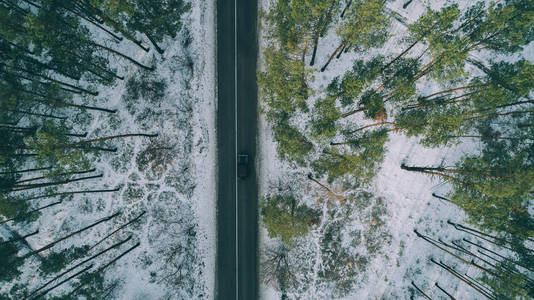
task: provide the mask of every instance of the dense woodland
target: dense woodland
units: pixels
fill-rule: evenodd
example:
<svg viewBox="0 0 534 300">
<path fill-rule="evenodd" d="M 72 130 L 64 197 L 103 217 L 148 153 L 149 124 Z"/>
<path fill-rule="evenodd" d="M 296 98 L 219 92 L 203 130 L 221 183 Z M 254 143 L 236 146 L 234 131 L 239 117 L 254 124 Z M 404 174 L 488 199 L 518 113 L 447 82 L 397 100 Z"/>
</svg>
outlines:
<svg viewBox="0 0 534 300">
<path fill-rule="evenodd" d="M 130 236 L 121 240 L 115 238 L 114 234 L 142 219 L 146 213 L 140 210 L 137 215 L 108 233 L 100 240 L 90 244 L 68 246 L 72 237 L 84 235 L 85 231 L 110 221 L 121 214 L 121 208 L 117 207 L 116 212 L 103 219 L 98 219 L 80 228 L 72 228 L 71 232 L 36 249 L 31 247 L 25 239 L 32 236 L 39 236 L 39 231 L 23 233 L 10 229 L 12 224 L 28 224 L 38 221 L 43 210 L 61 206 L 64 200 L 77 193 L 89 197 L 97 193 L 115 193 L 119 188 L 105 189 L 73 188 L 69 183 L 78 183 L 76 187 L 83 187 L 84 182 L 94 182 L 103 177 L 103 171 L 95 168 L 94 162 L 103 156 L 113 156 L 117 149 L 113 142 L 122 139 L 146 139 L 147 145 L 159 132 L 118 132 L 114 135 L 88 137 L 88 128 L 79 125 L 77 120 L 88 114 L 116 114 L 114 108 L 96 104 L 103 103 L 98 97 L 100 89 L 113 86 L 124 78 L 117 66 L 117 60 L 146 72 L 153 72 L 153 66 L 144 64 L 125 54 L 118 43 L 124 41 L 144 51 L 165 52 L 159 44 L 167 37 L 175 37 L 181 27 L 180 15 L 191 7 L 182 0 L 155 1 L 145 0 L 30 0 L 0 0 L 0 141 L 0 229 L 8 233 L 9 239 L 0 239 L 0 286 L 13 281 L 19 282 L 0 295 L 0 299 L 71 299 L 84 296 L 88 299 L 107 299 L 113 292 L 118 283 L 105 282 L 103 275 L 110 266 L 140 245 L 136 236 Z M 32 282 L 20 283 L 26 272 L 32 272 Z M 158 86 L 141 86 L 140 89 L 157 89 Z M 63 250 L 56 250 L 61 243 Z"/>
<path fill-rule="evenodd" d="M 333 194 L 333 187 L 343 187 L 345 191 L 363 188 L 372 181 L 384 158 L 388 135 L 393 132 L 420 137 L 420 143 L 428 147 L 452 147 L 474 140 L 479 141 L 483 149 L 466 154 L 457 163 L 429 166 L 404 164 L 398 167 L 408 171 L 424 173 L 451 185 L 449 194 L 434 196 L 460 208 L 466 213 L 470 224 L 449 224 L 471 238 L 448 242 L 416 232 L 414 234 L 442 250 L 445 258 L 480 269 L 483 275 L 476 279 L 462 274 L 445 262 L 433 259 L 434 267 L 443 269 L 468 285 L 480 296 L 489 299 L 534 298 L 534 243 L 534 222 L 532 211 L 534 192 L 534 119 L 533 111 L 534 65 L 517 55 L 534 39 L 534 2 L 526 0 L 470 1 L 466 10 L 453 3 L 438 10 L 427 9 L 417 20 L 408 25 L 398 52 L 391 54 L 376 51 L 391 41 L 389 30 L 393 22 L 400 22 L 397 13 L 387 8 L 388 0 L 290 0 L 273 2 L 263 17 L 268 42 L 264 50 L 264 70 L 259 73 L 260 92 L 266 117 L 272 127 L 279 157 L 308 173 L 308 179 L 317 182 L 325 192 Z M 280 238 L 287 252 L 319 222 L 319 212 L 299 201 L 299 196 L 268 195 L 262 200 L 261 215 L 263 224 L 272 238 Z M 262 263 L 266 282 L 276 281 L 283 295 L 290 290 L 286 255 L 274 261 L 269 255 Z M 316 77 L 328 73 L 333 61 L 348 53 L 360 54 L 348 71 L 332 78 L 326 90 L 315 90 L 309 87 Z M 430 298 L 418 282 L 412 282 L 411 294 Z M 322 38 L 334 31 L 339 44 L 321 43 Z M 318 47 L 328 47 L 329 57 L 317 56 Z M 422 90 L 427 85 L 439 86 L 437 92 L 428 93 Z M 342 207 L 352 200 L 341 197 Z"/>
</svg>

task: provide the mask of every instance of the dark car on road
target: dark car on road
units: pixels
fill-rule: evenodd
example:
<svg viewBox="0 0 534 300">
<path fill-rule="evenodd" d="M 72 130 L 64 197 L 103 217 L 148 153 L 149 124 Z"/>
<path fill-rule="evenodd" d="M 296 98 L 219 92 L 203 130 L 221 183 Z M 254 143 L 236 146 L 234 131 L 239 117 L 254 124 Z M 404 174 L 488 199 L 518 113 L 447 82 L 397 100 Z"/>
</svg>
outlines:
<svg viewBox="0 0 534 300">
<path fill-rule="evenodd" d="M 240 178 L 246 178 L 248 175 L 248 168 L 249 158 L 248 154 L 243 153 L 239 153 L 237 157 L 237 167 L 238 167 L 237 171 L 239 179 Z"/>
</svg>

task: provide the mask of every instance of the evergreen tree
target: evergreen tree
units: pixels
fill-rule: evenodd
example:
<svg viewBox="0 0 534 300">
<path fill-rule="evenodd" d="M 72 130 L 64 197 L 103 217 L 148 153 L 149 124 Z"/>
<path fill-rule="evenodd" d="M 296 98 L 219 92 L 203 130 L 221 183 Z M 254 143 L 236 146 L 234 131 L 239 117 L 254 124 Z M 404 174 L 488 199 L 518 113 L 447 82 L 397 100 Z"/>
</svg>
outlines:
<svg viewBox="0 0 534 300">
<path fill-rule="evenodd" d="M 346 47 L 359 51 L 365 51 L 371 48 L 381 46 L 387 41 L 388 35 L 388 30 L 390 23 L 389 17 L 382 11 L 387 1 L 381 0 L 366 0 L 356 2 L 351 5 L 346 17 L 337 31 L 338 36 L 341 38 L 342 42 L 331 55 L 326 63 L 321 69 L 321 72 L 325 70 L 336 55 Z"/>
<path fill-rule="evenodd" d="M 354 176 L 357 182 L 369 182 L 373 177 L 379 164 L 383 161 L 386 149 L 384 145 L 388 138 L 386 130 L 379 130 L 366 132 L 359 137 L 352 137 L 348 142 L 342 143 L 350 145 L 349 149 L 339 147 L 340 143 L 332 143 L 330 147 L 324 149 L 322 156 L 312 163 L 313 170 L 319 175 L 327 175 L 329 183 L 346 175 L 350 175 Z"/>
<path fill-rule="evenodd" d="M 41 263 L 39 267 L 41 274 L 45 276 L 56 273 L 60 271 L 67 266 L 70 262 L 80 258 L 86 255 L 89 247 L 88 245 L 80 247 L 72 247 L 64 249 L 58 252 L 54 252 L 46 256 L 46 257 Z"/>
<path fill-rule="evenodd" d="M 280 237 L 286 245 L 292 245 L 291 239 L 305 236 L 313 224 L 317 223 L 319 215 L 317 211 L 305 205 L 298 202 L 293 195 L 283 195 L 275 194 L 263 198 L 260 205 L 260 213 L 264 224 L 271 238 Z"/>
<path fill-rule="evenodd" d="M 299 164 L 305 164 L 305 159 L 308 154 L 313 148 L 313 144 L 300 132 L 295 128 L 288 123 L 288 120 L 281 119 L 274 127 L 273 125 L 274 136 L 278 144 L 277 151 L 281 158 L 293 161 Z"/>
<path fill-rule="evenodd" d="M 1 241 L 0 246 L 0 282 L 10 281 L 14 279 L 22 273 L 18 269 L 23 263 L 23 261 L 19 260 L 17 256 L 19 249 L 17 246 L 16 242 L 7 242 Z"/>
</svg>

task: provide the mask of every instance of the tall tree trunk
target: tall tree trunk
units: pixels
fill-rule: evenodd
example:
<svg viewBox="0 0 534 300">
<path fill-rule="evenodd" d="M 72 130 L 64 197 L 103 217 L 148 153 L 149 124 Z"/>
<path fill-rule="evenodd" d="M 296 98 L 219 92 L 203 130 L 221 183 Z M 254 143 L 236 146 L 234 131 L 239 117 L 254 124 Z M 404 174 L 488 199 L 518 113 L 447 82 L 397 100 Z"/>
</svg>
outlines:
<svg viewBox="0 0 534 300">
<path fill-rule="evenodd" d="M 443 171 L 438 170 L 441 168 L 433 168 L 413 167 L 409 167 L 403 164 L 401 164 L 401 169 L 414 172 L 418 172 L 426 174 L 438 176 L 452 181 L 458 181 L 458 179 L 452 176 L 443 173 L 439 173 Z"/>
<path fill-rule="evenodd" d="M 105 28 L 97 22 L 94 21 L 87 17 L 82 14 L 79 13 L 74 10 L 62 5 L 63 8 L 88 22 L 96 27 L 100 29 L 112 37 L 119 42 L 123 40 L 123 38 L 113 33 L 109 30 Z"/>
<path fill-rule="evenodd" d="M 403 5 L 403 9 L 405 9 L 411 4 L 413 0 L 410 0 L 406 1 Z"/>
<path fill-rule="evenodd" d="M 124 80 L 124 76 L 120 76 L 117 74 L 103 67 L 91 62 L 86 63 L 92 67 L 101 71 L 111 76 L 120 80 Z M 85 59 L 79 55 L 75 53 L 66 53 L 66 54 L 76 58 L 83 61 Z M 91 68 L 86 68 L 89 72 L 98 76 L 99 77 L 103 78 L 104 76 L 102 75 L 97 75 L 98 74 L 98 72 L 97 72 Z"/>
<path fill-rule="evenodd" d="M 468 240 L 465 238 L 462 239 L 462 240 L 474 246 L 484 250 L 497 256 L 518 266 L 520 266 L 532 272 L 534 272 L 534 270 L 530 268 L 530 267 L 526 265 L 511 259 L 500 254 L 483 246 L 477 244 Z"/>
<path fill-rule="evenodd" d="M 34 250 L 31 245 L 27 242 L 25 237 L 22 236 L 15 230 L 10 226 L 6 224 L 0 224 L 0 226 L 4 227 L 4 229 L 8 231 L 10 235 L 19 241 L 20 241 L 20 244 L 29 251 L 33 251 Z M 37 254 L 36 257 L 40 260 L 44 259 L 43 258 L 41 255 Z M 33 235 L 35 234 L 30 234 Z"/>
<path fill-rule="evenodd" d="M 316 54 L 318 46 L 318 42 L 328 24 L 331 13 L 335 5 L 338 0 L 332 0 L 330 5 L 327 10 L 325 14 L 321 15 L 321 16 L 316 26 L 314 34 L 313 43 L 313 48 L 312 55 L 310 63 L 310 66 L 313 66 L 315 63 Z"/>
<path fill-rule="evenodd" d="M 27 80 L 31 82 L 34 82 L 44 86 L 48 88 L 52 85 L 50 82 L 45 82 L 37 80 L 36 80 L 33 78 L 22 75 L 21 74 L 9 73 L 9 75 Z M 69 89 L 62 86 L 59 86 L 60 89 L 67 92 L 79 95 L 83 93 L 82 92 L 78 90 Z"/>
<path fill-rule="evenodd" d="M 478 14 L 468 20 L 460 25 L 459 27 L 451 32 L 452 34 L 456 33 L 466 26 L 471 24 L 473 22 L 485 12 L 482 9 Z M 498 0 L 490 5 L 485 11 L 488 12 L 496 5 L 500 3 L 503 0 Z"/>
<path fill-rule="evenodd" d="M 39 180 L 49 178 L 61 177 L 61 176 L 77 174 L 84 174 L 88 173 L 93 172 L 97 169 L 94 168 L 92 169 L 91 169 L 80 171 L 73 171 L 56 174 L 51 174 L 51 176 L 43 176 L 37 177 L 21 180 L 15 182 L 15 184 L 19 184 L 21 183 Z"/>
<path fill-rule="evenodd" d="M 47 208 L 60 204 L 64 201 L 61 200 L 60 201 L 49 204 L 27 212 L 22 214 L 20 214 L 12 218 L 4 220 L 1 220 L 0 223 L 1 224 L 16 220 L 19 220 L 32 214 L 35 212 L 40 211 Z"/>
<path fill-rule="evenodd" d="M 112 82 L 113 80 L 113 78 L 107 77 L 104 75 L 97 72 L 91 68 L 87 68 L 86 70 L 91 74 L 92 74 L 97 77 L 107 82 Z M 91 65 L 93 65 L 92 63 Z"/>
<path fill-rule="evenodd" d="M 482 71 L 487 75 L 489 75 L 490 71 L 490 69 L 485 66 L 481 61 L 476 60 L 472 58 L 467 58 L 466 61 L 471 64 L 473 65 Z"/>
<path fill-rule="evenodd" d="M 89 143 L 98 142 L 128 137 L 135 137 L 139 136 L 144 137 L 156 137 L 159 135 L 157 134 L 149 134 L 137 133 L 135 134 L 127 134 L 112 136 L 110 136 L 98 138 L 88 140 L 80 141 L 75 143 L 69 144 L 67 145 L 76 145 Z"/>
<path fill-rule="evenodd" d="M 439 56 L 433 59 L 419 70 L 419 73 L 410 81 L 414 82 L 418 80 L 430 72 L 435 65 L 445 56 L 446 52 L 447 51 L 443 51 Z"/>
<path fill-rule="evenodd" d="M 11 55 L 7 52 L 12 51 L 14 51 L 12 49 L 7 47 L 2 52 L 13 60 L 17 61 L 19 60 L 23 60 L 34 65 L 36 65 L 43 69 L 50 70 L 62 75 L 63 76 L 71 79 L 77 81 L 78 81 L 82 78 L 78 75 L 74 74 L 58 69 L 58 68 L 45 63 L 41 63 L 41 62 L 31 57 L 23 55 Z"/>
<path fill-rule="evenodd" d="M 384 67 L 383 67 L 381 71 L 383 71 L 390 67 L 392 64 L 405 55 L 414 47 L 426 37 L 436 26 L 440 24 L 440 21 L 436 21 L 428 30 L 424 32 L 422 36 L 414 42 L 406 49 L 400 54 L 396 57 Z M 425 51 L 423 53 L 427 51 L 425 49 Z"/>
<path fill-rule="evenodd" d="M 414 47 L 421 41 L 419 40 L 418 40 L 413 43 L 406 49 L 400 54 L 387 64 L 380 70 L 382 71 L 386 70 L 390 66 L 399 59 L 405 55 Z"/>
<path fill-rule="evenodd" d="M 36 127 L 28 127 L 12 126 L 0 125 L 0 129 L 12 130 L 25 131 L 34 131 L 38 128 Z"/>
<path fill-rule="evenodd" d="M 41 8 L 43 7 L 39 5 L 32 1 L 26 0 L 21 0 L 31 5 L 32 6 L 33 6 L 40 9 Z"/>
<path fill-rule="evenodd" d="M 142 45 L 141 41 L 138 40 L 129 33 L 123 30 L 123 28 L 116 22 L 106 15 L 99 9 L 93 6 L 86 2 L 87 1 L 75 0 L 79 3 L 86 8 L 88 12 L 99 17 L 121 34 L 141 48 L 143 51 L 148 52 L 150 49 Z"/>
<path fill-rule="evenodd" d="M 114 148 L 94 147 L 88 147 L 83 145 L 80 145 L 76 146 L 68 146 L 56 147 L 56 149 L 60 148 L 65 149 L 80 149 L 90 151 L 95 151 L 112 152 L 116 152 L 118 148 Z M 0 146 L 0 149 L 11 150 L 36 150 L 40 149 L 38 147 L 18 146 L 6 147 Z"/>
<path fill-rule="evenodd" d="M 464 276 L 468 279 L 474 284 L 478 286 L 481 290 L 483 290 L 490 295 L 494 296 L 494 291 L 485 286 L 481 283 L 479 282 L 474 278 L 473 278 L 466 273 L 464 273 Z"/>
<path fill-rule="evenodd" d="M 456 300 L 456 298 L 451 295 L 451 294 L 441 287 L 439 285 L 436 281 L 435 283 L 435 286 L 449 297 L 449 299 L 454 300 Z"/>
<path fill-rule="evenodd" d="M 126 223 L 122 225 L 118 228 L 105 236 L 92 246 L 88 249 L 91 250 L 96 247 L 107 239 L 114 234 L 123 229 L 129 225 L 138 221 L 146 212 L 147 211 L 143 211 L 142 213 L 137 216 Z"/>
<path fill-rule="evenodd" d="M 449 169 L 441 167 L 422 167 L 406 166 L 405 164 L 401 164 L 401 169 L 409 171 L 415 171 L 420 172 L 433 171 L 449 173 L 460 173 L 460 171 L 456 169 Z"/>
<path fill-rule="evenodd" d="M 93 45 L 109 52 L 116 55 L 121 57 L 146 70 L 153 71 L 154 69 L 154 67 L 149 67 L 144 65 L 132 58 L 122 53 L 105 46 L 97 43 L 96 42 L 88 41 L 89 44 Z"/>
<path fill-rule="evenodd" d="M 321 69 L 321 72 L 324 72 L 333 59 L 341 49 L 345 46 L 345 42 L 343 41 L 334 52 L 330 57 L 326 63 Z"/>
<path fill-rule="evenodd" d="M 50 118 L 54 119 L 65 120 L 69 118 L 66 116 L 58 116 L 47 114 L 43 114 L 26 111 L 12 110 L 5 110 L 10 112 L 17 113 L 27 115 L 37 116 L 45 118 Z"/>
<path fill-rule="evenodd" d="M 103 271 L 118 260 L 136 248 L 141 244 L 138 242 L 133 246 L 109 262 L 105 265 L 101 267 L 95 272 L 93 273 L 91 277 L 93 277 Z M 72 296 L 73 295 L 87 283 L 82 283 L 72 291 L 68 294 L 68 296 Z"/>
<path fill-rule="evenodd" d="M 74 182 L 91 179 L 104 177 L 103 176 L 103 174 L 98 174 L 100 175 L 97 175 L 72 179 L 60 181 L 43 183 L 35 184 L 31 184 L 14 186 L 11 191 L 13 192 L 18 191 L 28 190 L 38 188 L 48 187 L 58 185 Z"/>
<path fill-rule="evenodd" d="M 79 11 L 80 14 L 84 14 L 86 17 L 91 19 L 100 24 L 105 24 L 105 21 L 97 16 L 91 11 L 86 7 L 79 3 L 79 1 L 75 3 L 74 4 L 75 8 Z"/>
<path fill-rule="evenodd" d="M 111 299 L 111 297 L 110 296 L 118 285 L 120 283 L 116 282 L 115 282 L 105 289 L 104 290 L 105 293 L 102 297 L 102 299 Z"/>
<path fill-rule="evenodd" d="M 35 168 L 29 169 L 17 170 L 6 172 L 0 172 L 0 174 L 7 174 L 24 173 L 37 171 L 48 170 L 52 168 L 52 166 L 48 166 L 50 167 Z"/>
<path fill-rule="evenodd" d="M 347 4 L 343 10 L 340 16 L 340 18 L 344 18 L 347 11 L 351 5 L 353 1 L 354 0 L 349 0 L 347 3 Z"/>
<path fill-rule="evenodd" d="M 313 44 L 313 48 L 311 60 L 309 65 L 312 66 L 315 64 L 315 60 L 318 46 L 318 43 L 320 35 L 320 29 L 318 28 L 316 28 L 316 32 L 314 33 Z M 321 16 L 319 23 L 321 23 L 324 16 Z M 317 27 L 319 27 L 318 25 Z"/>
<path fill-rule="evenodd" d="M 493 140 L 520 140 L 531 141 L 534 139 L 525 138 L 521 138 L 503 137 L 490 137 L 492 138 L 485 137 L 481 135 L 464 135 L 460 136 L 448 136 L 446 137 L 455 138 L 472 138 L 485 139 L 485 138 Z"/>
<path fill-rule="evenodd" d="M 308 174 L 307 178 L 315 183 L 325 190 L 327 193 L 328 194 L 334 197 L 339 201 L 341 201 L 345 199 L 343 196 L 339 195 L 334 192 L 329 188 L 325 185 L 321 183 L 317 180 L 313 178 L 311 174 Z"/>
<path fill-rule="evenodd" d="M 478 91 L 474 91 L 476 92 L 472 92 L 466 93 L 450 98 L 447 99 L 443 96 L 432 99 L 415 104 L 409 105 L 401 108 L 401 111 L 404 111 L 412 109 L 419 109 L 434 106 L 453 104 L 461 103 L 466 101 L 466 98 L 474 94 L 478 93 Z"/>
<path fill-rule="evenodd" d="M 50 243 L 38 249 L 24 255 L 22 258 L 26 258 L 44 251 L 49 249 L 56 245 L 57 244 L 73 236 L 83 232 L 96 226 L 100 224 L 108 221 L 114 218 L 121 213 L 117 212 L 110 216 L 101 219 L 89 225 L 71 233 Z"/>
<path fill-rule="evenodd" d="M 72 89 L 85 93 L 95 96 L 96 96 L 100 93 L 96 92 L 90 91 L 86 89 L 67 83 L 50 77 L 45 75 L 39 74 L 28 70 L 24 68 L 19 67 L 19 68 L 14 70 L 16 70 L 21 71 L 29 74 L 55 83 L 59 85 L 65 86 Z M 0 63 L 0 65 L 6 65 L 1 63 Z"/>
<path fill-rule="evenodd" d="M 470 227 L 457 223 L 453 222 L 449 220 L 446 222 L 456 228 L 455 229 L 469 233 L 475 233 L 482 236 L 493 239 L 492 243 L 494 244 L 502 247 L 502 244 L 511 244 L 511 242 L 503 238 L 488 234 Z M 529 248 L 523 247 L 526 251 L 534 252 L 534 250 Z M 500 242 L 498 243 L 494 242 L 496 241 Z M 506 248 L 512 250 L 514 249 L 508 248 Z"/>
<path fill-rule="evenodd" d="M 33 232 L 25 235 L 23 236 L 16 237 L 12 239 L 0 242 L 0 245 L 17 241 L 25 240 L 28 237 L 35 235 L 39 233 L 39 230 L 37 230 Z"/>
<path fill-rule="evenodd" d="M 76 137 L 85 137 L 89 134 L 86 132 L 78 134 L 74 133 L 65 133 L 65 136 Z"/>
<path fill-rule="evenodd" d="M 501 108 L 513 106 L 525 104 L 530 104 L 534 103 L 534 99 L 531 99 L 527 100 L 519 101 L 507 104 L 499 105 L 500 106 L 495 106 L 495 108 Z M 491 109 L 493 108 L 489 108 L 487 110 Z M 485 110 L 481 110 L 479 111 L 483 111 Z"/>
<path fill-rule="evenodd" d="M 450 203 L 452 203 L 452 201 L 451 200 L 438 195 L 434 193 L 432 193 L 432 196 L 438 199 L 446 201 Z"/>
<path fill-rule="evenodd" d="M 467 249 L 458 243 L 454 241 L 452 241 L 453 246 L 450 245 L 441 241 L 439 242 L 441 242 L 445 245 L 451 248 L 469 255 L 470 256 L 477 259 L 490 266 L 495 270 L 497 269 L 497 266 L 489 261 L 477 255 L 473 252 Z M 498 276 L 498 274 L 488 269 L 486 269 L 489 274 L 496 276 Z"/>
<path fill-rule="evenodd" d="M 111 250 L 116 248 L 129 241 L 132 237 L 131 234 L 128 238 L 119 242 L 114 244 L 107 248 L 80 262 L 69 268 L 63 272 L 57 275 L 53 278 L 46 282 L 38 288 L 31 292 L 27 297 L 30 298 L 35 294 L 49 285 L 53 282 L 77 268 L 94 259 L 110 251 Z"/>
<path fill-rule="evenodd" d="M 11 126 L 15 126 L 20 122 L 21 118 L 19 118 L 19 119 L 13 122 L 8 122 L 6 121 L 0 122 L 0 124 L 10 125 Z"/>
<path fill-rule="evenodd" d="M 93 267 L 93 264 L 90 265 L 72 275 L 61 281 L 55 285 L 39 294 L 33 299 L 37 299 L 41 298 L 51 291 L 65 283 L 80 275 L 84 273 Z M 26 298 L 24 299 L 30 299 L 28 298 L 30 297 Z"/>
<path fill-rule="evenodd" d="M 453 269 L 453 268 L 446 265 L 441 262 L 439 262 L 439 263 L 432 258 L 430 260 L 434 263 L 450 273 L 451 274 L 464 282 L 470 286 L 486 298 L 490 300 L 495 300 L 492 296 L 488 294 L 469 281 L 468 279 L 464 277 Z"/>
<path fill-rule="evenodd" d="M 91 106 L 81 105 L 63 102 L 61 101 L 51 100 L 35 99 L 31 99 L 28 101 L 31 101 L 55 106 L 72 107 L 79 109 L 88 110 L 93 110 L 105 112 L 110 113 L 116 113 L 116 110 L 114 110 L 103 108 Z"/>
<path fill-rule="evenodd" d="M 469 89 L 479 88 L 488 86 L 490 84 L 480 84 L 478 85 L 466 86 L 445 90 L 428 95 L 423 97 L 419 97 L 418 100 L 419 101 L 427 99 L 435 96 L 444 94 L 451 93 L 462 90 Z"/>
<path fill-rule="evenodd" d="M 343 53 L 344 53 L 347 46 L 346 44 L 344 47 L 343 45 L 343 47 L 336 57 L 336 59 L 339 59 Z"/>
<path fill-rule="evenodd" d="M 79 194 L 96 193 L 100 193 L 115 192 L 120 190 L 120 188 L 114 188 L 116 189 L 100 190 L 91 190 L 75 191 L 58 193 L 43 195 L 33 197 L 25 199 L 24 201 L 27 201 L 51 197 L 69 195 Z"/>
<path fill-rule="evenodd" d="M 0 35 L 0 39 L 6 42 L 12 46 L 18 49 L 22 52 L 32 55 L 36 54 L 32 51 L 18 45 L 5 38 L 1 33 Z"/>
<path fill-rule="evenodd" d="M 414 232 L 417 236 L 417 237 L 421 238 L 437 248 L 447 253 L 461 261 L 469 265 L 474 266 L 483 271 L 487 271 L 486 269 L 481 267 L 473 262 L 474 261 L 469 261 L 450 251 L 439 245 L 439 242 L 434 240 L 431 238 L 427 236 L 421 234 L 416 230 L 414 230 Z"/>
<path fill-rule="evenodd" d="M 375 123 L 361 127 L 357 129 L 350 132 L 350 134 L 367 129 L 368 128 L 379 126 L 386 125 L 396 125 L 395 123 L 391 122 L 378 122 L 380 123 Z"/>
<path fill-rule="evenodd" d="M 118 150 L 115 146 L 115 148 L 111 148 L 95 147 L 85 147 L 81 146 L 83 147 L 76 147 L 74 148 L 78 148 L 86 150 L 96 151 L 111 152 L 116 152 Z"/>
<path fill-rule="evenodd" d="M 332 146 L 336 146 L 347 145 L 351 143 L 352 142 L 346 141 L 344 142 L 330 142 L 329 145 Z"/>
<path fill-rule="evenodd" d="M 157 43 L 152 36 L 151 36 L 147 33 L 145 33 L 146 38 L 147 37 L 154 47 L 159 54 L 163 54 L 164 52 L 164 51 Z"/>
<path fill-rule="evenodd" d="M 414 288 L 426 299 L 428 300 L 432 300 L 432 298 L 430 297 L 417 286 L 414 282 L 413 280 L 411 283 Z"/>
</svg>

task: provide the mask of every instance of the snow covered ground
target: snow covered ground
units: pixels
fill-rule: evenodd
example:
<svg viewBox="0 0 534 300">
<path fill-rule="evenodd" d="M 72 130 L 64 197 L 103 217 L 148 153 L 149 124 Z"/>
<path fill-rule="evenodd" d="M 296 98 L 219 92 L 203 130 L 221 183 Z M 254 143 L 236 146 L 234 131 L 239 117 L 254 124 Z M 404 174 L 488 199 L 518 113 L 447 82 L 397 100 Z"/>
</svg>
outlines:
<svg viewBox="0 0 534 300">
<path fill-rule="evenodd" d="M 371 185 L 370 190 L 376 197 L 385 200 L 381 205 L 377 202 L 358 212 L 351 212 L 349 220 L 342 230 L 343 241 L 347 244 L 354 243 L 345 248 L 355 257 L 366 256 L 368 261 L 361 264 L 354 276 L 354 283 L 350 292 L 342 297 L 337 296 L 335 288 L 317 280 L 317 272 L 325 261 L 321 258 L 319 242 L 328 223 L 333 224 L 337 219 L 326 214 L 333 206 L 324 203 L 316 204 L 324 213 L 321 221 L 306 238 L 297 241 L 296 265 L 305 266 L 296 271 L 305 274 L 298 278 L 300 287 L 288 296 L 298 299 L 408 299 L 422 297 L 409 286 L 413 281 L 434 299 L 446 299 L 446 295 L 433 286 L 436 282 L 458 299 L 482 299 L 481 295 L 467 285 L 430 262 L 430 258 L 440 259 L 473 277 L 479 275 L 478 270 L 471 268 L 414 235 L 414 229 L 433 238 L 441 238 L 446 241 L 460 239 L 464 236 L 446 223 L 447 219 L 462 224 L 466 218 L 463 212 L 452 204 L 432 197 L 433 192 L 444 195 L 450 188 L 437 178 L 402 170 L 400 164 L 433 166 L 452 165 L 465 153 L 472 153 L 480 148 L 477 141 L 470 141 L 451 148 L 426 148 L 418 144 L 418 138 L 410 138 L 398 133 L 393 133 L 386 144 L 387 154 L 378 174 Z M 312 205 L 317 193 L 316 186 L 310 185 L 306 178 L 307 170 L 298 169 L 279 158 L 276 152 L 276 146 L 270 126 L 263 117 L 260 121 L 260 142 L 261 156 L 260 193 L 266 196 L 273 188 L 273 182 L 300 179 L 300 195 L 305 202 Z M 400 53 L 407 46 L 399 42 L 406 34 L 406 25 L 393 19 L 392 38 L 382 49 L 373 49 L 371 54 L 346 53 L 338 60 L 334 60 L 325 73 L 317 72 L 340 41 L 333 31 L 319 41 L 315 79 L 310 86 L 316 91 L 322 91 L 332 79 L 350 69 L 354 60 L 380 54 L 392 56 Z M 475 1 L 414 0 L 407 9 L 403 9 L 404 0 L 398 0 L 388 4 L 388 8 L 402 16 L 406 22 L 411 23 L 429 6 L 436 10 L 446 4 L 458 3 L 461 10 Z M 369 253 L 370 248 L 365 239 L 368 228 L 380 231 L 381 243 L 373 254 Z M 261 299 L 280 299 L 281 295 L 274 285 L 264 283 L 261 288 Z M 430 82 L 420 82 L 417 88 L 425 94 L 438 91 L 439 87 Z M 270 238 L 261 226 L 261 247 L 265 250 L 278 242 Z M 534 48 L 532 44 L 522 53 L 524 57 L 534 62 Z M 383 221 L 383 225 L 372 227 L 376 222 L 365 219 L 376 215 L 368 213 L 374 209 L 379 219 Z M 267 10 L 271 0 L 262 0 L 263 10 Z M 260 43 L 265 46 L 267 42 L 264 35 Z M 422 49 L 414 49 L 411 53 L 420 53 Z M 467 65 L 474 74 L 479 71 Z M 480 57 L 484 57 L 485 53 L 476 53 Z M 363 234 L 354 237 L 358 231 Z M 300 128 L 305 125 L 297 124 Z"/>
<path fill-rule="evenodd" d="M 113 299 L 212 299 L 214 294 L 215 256 L 215 122 L 215 1 L 191 1 L 192 9 L 182 17 L 184 26 L 175 39 L 168 39 L 160 45 L 167 51 L 161 56 L 153 50 L 148 54 L 126 40 L 112 46 L 148 65 L 156 65 L 156 71 L 148 72 L 112 57 L 111 61 L 125 78 L 114 86 L 101 91 L 94 104 L 118 110 L 117 114 L 95 113 L 83 114 L 73 111 L 71 116 L 81 131 L 88 131 L 88 138 L 130 133 L 159 133 L 157 138 L 134 137 L 108 142 L 119 149 L 116 154 L 104 154 L 94 163 L 98 173 L 104 174 L 102 179 L 67 185 L 64 190 L 121 188 L 118 192 L 68 196 L 62 205 L 44 211 L 38 222 L 11 227 L 24 234 L 39 229 L 41 233 L 27 239 L 31 246 L 36 248 L 120 210 L 120 216 L 56 246 L 53 250 L 60 250 L 71 245 L 91 245 L 124 223 L 146 210 L 140 221 L 117 233 L 99 247 L 103 248 L 131 235 L 134 242 L 140 241 L 140 246 L 111 266 L 105 274 L 106 281 L 117 281 L 118 285 L 113 292 Z M 31 289 L 43 283 L 36 273 L 26 269 L 20 282 L 29 283 Z M 112 252 L 103 256 L 101 262 L 110 260 L 121 252 Z M 143 83 L 155 91 L 138 89 Z M 57 290 L 69 291 L 73 289 L 66 285 Z"/>
</svg>

